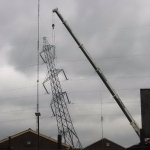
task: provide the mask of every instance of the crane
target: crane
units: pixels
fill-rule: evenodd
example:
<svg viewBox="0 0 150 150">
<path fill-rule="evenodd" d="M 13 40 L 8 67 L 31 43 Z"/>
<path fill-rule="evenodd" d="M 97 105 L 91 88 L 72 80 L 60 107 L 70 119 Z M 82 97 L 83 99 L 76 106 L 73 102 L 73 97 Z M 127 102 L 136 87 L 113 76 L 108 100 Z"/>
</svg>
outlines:
<svg viewBox="0 0 150 150">
<path fill-rule="evenodd" d="M 54 8 L 56 9 L 53 9 L 53 13 L 56 13 L 68 31 L 77 44 L 88 60 L 94 69 L 105 85 L 111 94 L 112 96 L 115 100 L 123 112 L 124 114 L 127 118 L 133 128 L 138 136 L 140 137 L 140 129 L 138 125 L 131 115 L 127 108 L 125 106 L 120 98 L 113 88 L 108 81 L 102 72 L 99 67 L 97 67 L 93 60 L 83 45 L 77 38 L 69 26 L 60 13 L 59 14 L 58 8 Z"/>
</svg>

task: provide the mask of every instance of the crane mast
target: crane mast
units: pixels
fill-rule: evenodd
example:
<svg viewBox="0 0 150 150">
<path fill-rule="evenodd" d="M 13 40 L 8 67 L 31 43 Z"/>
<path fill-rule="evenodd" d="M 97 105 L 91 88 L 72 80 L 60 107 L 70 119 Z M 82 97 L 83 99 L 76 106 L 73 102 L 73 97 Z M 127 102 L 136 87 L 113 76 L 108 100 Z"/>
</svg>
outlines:
<svg viewBox="0 0 150 150">
<path fill-rule="evenodd" d="M 57 8 L 52 11 L 55 13 L 56 13 L 62 22 L 77 44 L 88 60 L 91 64 L 94 69 L 105 85 L 117 103 L 132 126 L 135 131 L 140 138 L 140 129 L 138 125 L 129 112 L 123 103 L 118 95 L 108 81 L 102 72 L 99 67 L 96 66 L 96 65 L 89 54 L 84 47 L 80 42 L 72 31 L 67 23 L 63 18 L 61 14 L 59 13 L 58 8 Z"/>
</svg>

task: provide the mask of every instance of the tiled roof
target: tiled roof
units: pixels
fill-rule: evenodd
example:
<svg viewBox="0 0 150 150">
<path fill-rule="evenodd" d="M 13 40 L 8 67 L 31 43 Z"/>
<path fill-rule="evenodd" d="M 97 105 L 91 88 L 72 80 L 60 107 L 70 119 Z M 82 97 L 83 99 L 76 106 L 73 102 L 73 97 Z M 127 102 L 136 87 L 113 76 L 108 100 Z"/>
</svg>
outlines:
<svg viewBox="0 0 150 150">
<path fill-rule="evenodd" d="M 11 136 L 11 140 L 12 139 L 16 137 L 20 136 L 28 132 L 30 132 L 37 135 L 39 134 L 35 131 L 29 128 L 29 129 L 26 130 Z M 54 142 L 57 143 L 57 140 L 56 140 L 52 138 L 47 136 L 40 133 L 39 136 Z M 1 139 L 0 143 L 2 143 L 10 139 L 8 138 L 6 138 L 2 140 Z M 69 149 L 70 147 L 70 146 L 64 143 L 61 144 Z"/>
</svg>

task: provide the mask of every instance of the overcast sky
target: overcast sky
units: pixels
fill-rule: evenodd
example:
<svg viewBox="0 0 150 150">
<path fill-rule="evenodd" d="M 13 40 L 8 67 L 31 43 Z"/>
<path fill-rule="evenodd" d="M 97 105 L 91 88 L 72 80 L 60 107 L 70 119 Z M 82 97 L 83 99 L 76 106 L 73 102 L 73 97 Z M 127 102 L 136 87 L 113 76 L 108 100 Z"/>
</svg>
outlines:
<svg viewBox="0 0 150 150">
<path fill-rule="evenodd" d="M 101 115 L 103 115 L 103 137 L 115 142 L 123 146 L 128 147 L 139 142 L 139 138 L 118 106 L 108 91 L 70 35 L 57 16 L 52 14 L 52 10 L 57 7 L 62 15 L 76 35 L 84 45 L 87 50 L 97 65 L 102 71 L 106 77 L 118 94 L 133 117 L 141 128 L 140 92 L 140 88 L 150 88 L 150 71 L 149 67 L 150 61 L 150 54 L 149 50 L 150 44 L 150 1 L 146 0 L 81 0 L 67 0 L 63 1 L 57 0 L 41 0 L 40 5 L 40 52 L 42 49 L 42 38 L 46 36 L 51 45 L 52 37 L 52 31 L 51 24 L 55 22 L 55 31 L 56 53 L 57 56 L 56 63 L 58 69 L 64 69 L 69 79 L 67 82 L 61 73 L 60 78 L 63 91 L 67 91 L 71 104 L 67 104 L 76 131 L 83 147 L 87 146 L 101 139 L 102 135 Z M 0 3 L 0 97 L 0 140 L 7 137 L 20 132 L 29 128 L 36 129 L 36 120 L 35 116 L 36 106 L 36 90 L 37 68 L 37 0 L 28 1 L 26 0 L 17 0 L 13 1 L 7 0 L 1 0 Z M 51 94 L 47 95 L 42 85 L 47 72 L 45 64 L 40 59 L 40 110 L 41 114 L 40 121 L 40 132 L 46 135 L 56 139 L 58 133 L 56 125 L 56 121 L 49 106 L 51 101 Z M 47 88 L 51 90 L 48 83 Z"/>
</svg>

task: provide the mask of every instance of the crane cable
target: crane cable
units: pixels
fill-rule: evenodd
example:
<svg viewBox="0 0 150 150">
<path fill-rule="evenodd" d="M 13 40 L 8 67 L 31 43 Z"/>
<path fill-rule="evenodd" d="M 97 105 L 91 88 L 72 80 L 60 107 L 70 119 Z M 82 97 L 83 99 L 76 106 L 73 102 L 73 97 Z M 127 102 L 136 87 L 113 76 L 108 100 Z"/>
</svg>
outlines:
<svg viewBox="0 0 150 150">
<path fill-rule="evenodd" d="M 55 20 L 53 12 L 52 15 L 52 44 L 54 47 L 53 51 L 54 59 L 56 59 L 55 46 Z"/>
</svg>

